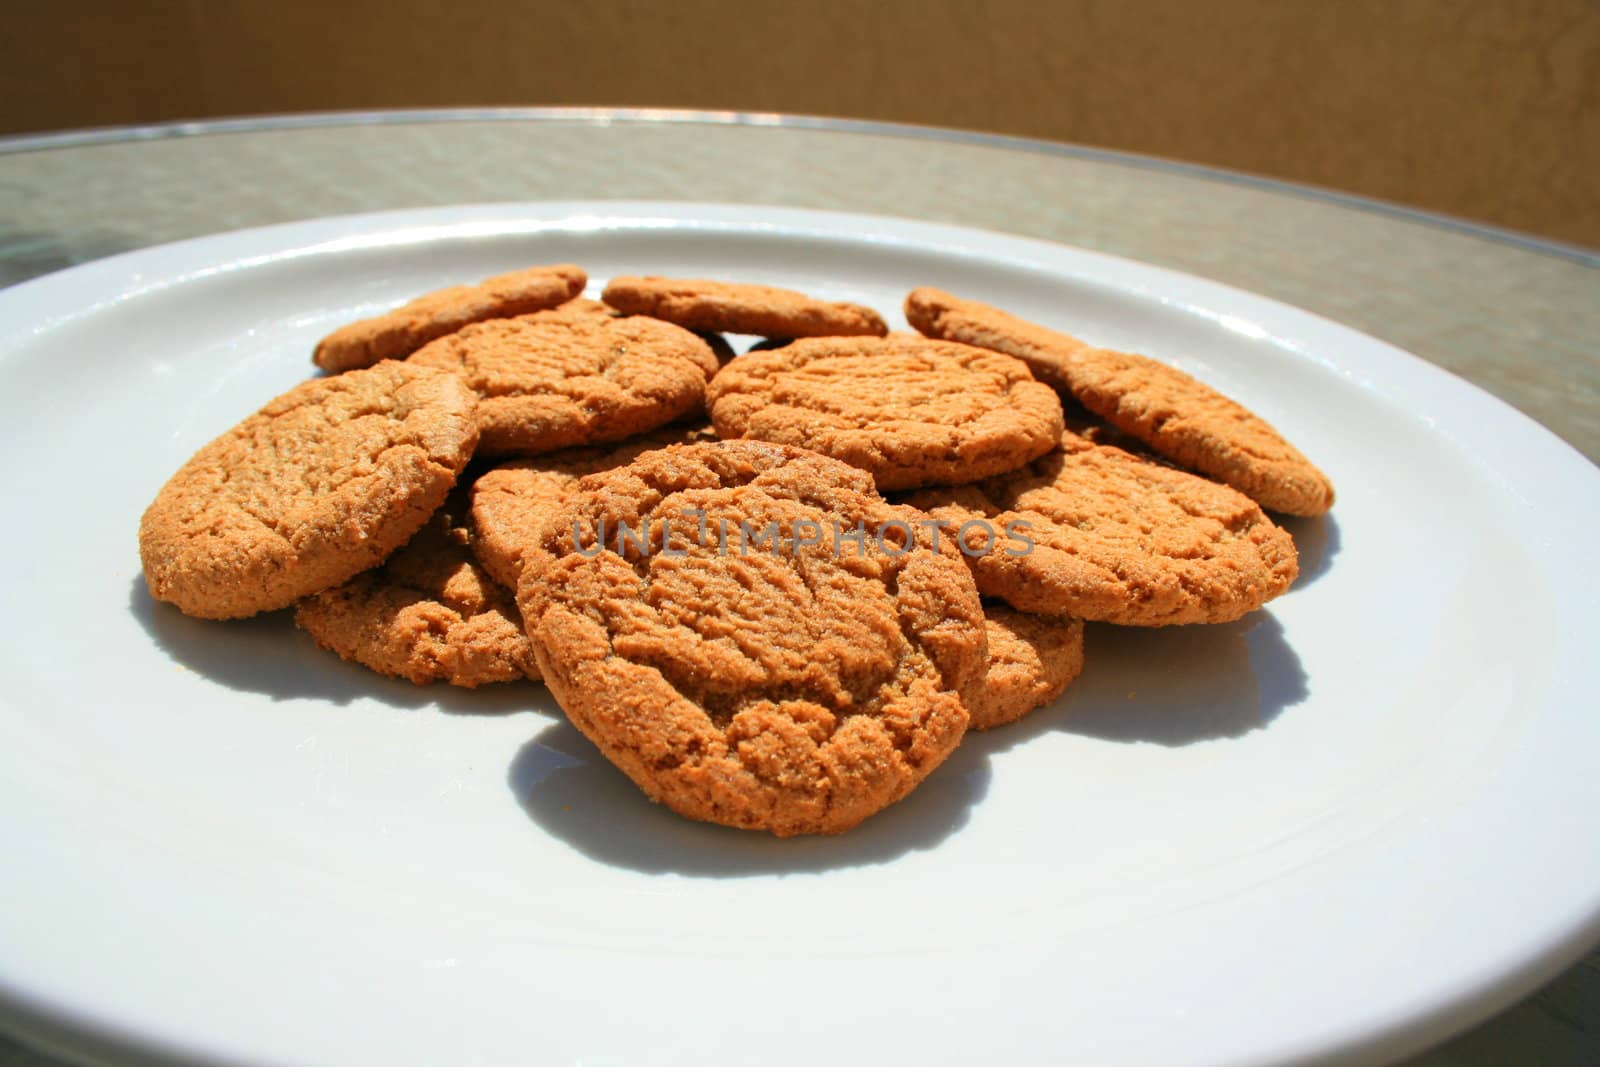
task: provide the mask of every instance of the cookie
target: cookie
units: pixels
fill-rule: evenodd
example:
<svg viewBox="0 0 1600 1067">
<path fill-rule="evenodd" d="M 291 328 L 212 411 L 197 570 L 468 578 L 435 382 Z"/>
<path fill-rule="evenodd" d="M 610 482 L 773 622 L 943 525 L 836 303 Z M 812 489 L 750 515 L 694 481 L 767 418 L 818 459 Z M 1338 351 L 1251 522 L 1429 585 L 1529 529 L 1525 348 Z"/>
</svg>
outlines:
<svg viewBox="0 0 1600 1067">
<path fill-rule="evenodd" d="M 1230 487 L 1067 434 L 1059 448 L 1023 469 L 972 485 L 913 493 L 907 501 L 955 529 L 982 592 L 1023 611 L 1140 626 L 1227 622 L 1238 618 L 1287 590 L 1297 573 L 1297 554 L 1290 534 L 1273 524 L 1255 502 Z"/>
<path fill-rule="evenodd" d="M 1023 359 L 1039 379 L 1073 395 L 1086 409 L 1180 464 L 1238 489 L 1266 508 L 1293 515 L 1314 516 L 1330 510 L 1335 495 L 1329 479 L 1264 420 L 1221 393 L 1177 369 L 1147 357 L 1097 348 L 980 303 L 962 300 L 936 289 L 919 287 L 906 298 L 905 311 L 908 321 L 924 335 L 990 348 Z"/>
<path fill-rule="evenodd" d="M 747 437 L 813 449 L 871 472 L 881 490 L 964 483 L 1017 468 L 1053 448 L 1063 429 L 1062 407 L 1054 391 L 1034 379 L 1022 361 L 980 348 L 900 334 L 884 338 L 804 338 L 777 350 L 747 353 L 727 365 L 712 382 L 707 400 L 718 434 L 725 438 Z"/>
<path fill-rule="evenodd" d="M 455 286 L 425 294 L 389 312 L 343 326 L 318 342 L 312 358 L 316 365 L 331 373 L 371 366 L 384 359 L 401 359 L 433 340 L 476 322 L 551 308 L 577 297 L 587 283 L 586 273 L 576 265 L 564 264 L 544 267 L 534 267 L 494 276 L 476 285 Z"/>
<path fill-rule="evenodd" d="M 610 318 L 623 317 L 624 313 L 603 302 L 586 298 L 577 298 L 551 310 L 556 312 L 591 313 Z M 719 365 L 731 360 L 736 354 L 731 345 L 723 335 L 714 331 L 700 330 L 690 330 L 710 348 Z"/>
<path fill-rule="evenodd" d="M 557 310 L 479 323 L 426 345 L 406 362 L 449 370 L 459 375 L 479 396 L 480 453 L 486 455 L 536 454 L 573 446 L 618 441 L 703 410 L 705 387 L 719 365 L 706 343 L 688 331 L 646 316 L 618 317 Z"/>
<path fill-rule="evenodd" d="M 786 835 L 842 832 L 907 794 L 957 746 L 969 719 L 957 692 L 984 668 L 983 616 L 971 576 L 948 540 L 933 550 L 909 509 L 891 507 L 875 493 L 868 475 L 822 455 L 762 442 L 734 441 L 675 446 L 647 453 L 628 466 L 588 477 L 527 556 L 518 597 L 545 681 L 573 723 L 651 798 L 690 818 Z M 833 531 L 861 533 L 835 543 Z M 637 547 L 642 530 L 651 550 Z"/>
<path fill-rule="evenodd" d="M 585 475 L 625 465 L 644 452 L 672 444 L 715 438 L 708 426 L 697 424 L 666 427 L 616 446 L 569 449 L 527 459 L 510 461 L 484 473 L 473 484 L 471 497 L 472 547 L 479 562 L 495 580 L 515 590 L 521 573 L 523 553 L 536 542 L 543 527 Z"/>
<path fill-rule="evenodd" d="M 998 603 L 986 602 L 983 607 L 986 619 L 987 661 L 984 673 L 961 690 L 961 697 L 969 712 L 971 729 L 986 729 L 1016 721 L 1037 708 L 1059 697 L 1081 672 L 1083 667 L 1083 622 L 1076 619 L 1028 615 Z"/>
<path fill-rule="evenodd" d="M 199 618 L 236 618 L 279 608 L 339 584 L 372 567 L 415 534 L 444 500 L 478 440 L 474 396 L 455 375 L 389 360 L 371 368 L 301 383 L 202 448 L 166 483 L 142 517 L 139 534 L 140 553 L 149 594 Z"/>
<path fill-rule="evenodd" d="M 656 317 L 689 329 L 770 337 L 881 336 L 888 332 L 883 319 L 871 308 L 852 303 L 821 301 L 791 289 L 699 279 L 624 276 L 611 279 L 601 297 L 606 303 L 626 313 Z"/>
<path fill-rule="evenodd" d="M 318 645 L 375 671 L 423 685 L 440 680 L 465 687 L 539 676 L 512 592 L 495 582 L 473 558 L 464 522 L 466 497 L 460 492 L 381 567 L 298 603 L 295 623 L 314 638 Z"/>
<path fill-rule="evenodd" d="M 620 317 L 621 312 L 600 301 L 584 297 L 577 297 L 552 308 L 539 310 L 547 310 L 553 314 L 572 315 L 593 315 L 605 318 L 613 318 Z"/>
</svg>

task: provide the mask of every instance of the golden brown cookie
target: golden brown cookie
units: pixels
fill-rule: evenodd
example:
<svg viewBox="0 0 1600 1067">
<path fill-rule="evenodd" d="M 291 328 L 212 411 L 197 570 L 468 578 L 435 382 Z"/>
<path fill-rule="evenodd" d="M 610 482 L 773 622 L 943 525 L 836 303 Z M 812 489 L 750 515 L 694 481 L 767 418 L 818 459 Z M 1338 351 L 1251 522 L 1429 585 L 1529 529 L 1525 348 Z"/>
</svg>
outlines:
<svg viewBox="0 0 1600 1067">
<path fill-rule="evenodd" d="M 495 276 L 475 285 L 455 286 L 425 294 L 389 312 L 341 327 L 318 343 L 312 359 L 327 372 L 338 372 L 370 366 L 384 359 L 402 359 L 433 339 L 455 332 L 471 323 L 555 307 L 579 295 L 587 283 L 586 273 L 575 265 L 533 267 Z"/>
<path fill-rule="evenodd" d="M 591 313 L 610 318 L 624 317 L 624 313 L 603 302 L 586 298 L 578 298 L 551 310 L 558 312 Z M 701 339 L 711 350 L 719 365 L 731 360 L 736 354 L 728 341 L 721 333 L 705 330 L 691 330 L 690 332 Z"/>
<path fill-rule="evenodd" d="M 984 667 L 983 617 L 972 579 L 948 540 L 938 551 L 913 538 L 915 512 L 890 506 L 875 493 L 868 475 L 824 456 L 761 442 L 735 441 L 675 446 L 647 453 L 627 466 L 586 478 L 527 557 L 518 596 L 546 683 L 574 724 L 653 799 L 690 818 L 787 835 L 842 832 L 908 793 L 956 747 L 969 718 L 956 693 Z M 862 532 L 835 545 L 834 530 Z M 637 547 L 641 531 L 651 550 Z"/>
<path fill-rule="evenodd" d="M 1060 696 L 1081 672 L 1084 664 L 1082 620 L 1024 614 L 997 602 L 984 602 L 988 656 L 985 672 L 962 690 L 961 695 L 971 717 L 970 729 L 986 729 L 1013 722 Z"/>
<path fill-rule="evenodd" d="M 455 376 L 429 368 L 388 361 L 371 368 L 301 383 L 198 451 L 163 487 L 140 521 L 140 554 L 150 595 L 199 618 L 234 618 L 279 608 L 343 582 L 378 563 L 411 537 L 442 503 L 476 444 L 475 397 Z"/>
<path fill-rule="evenodd" d="M 603 302 L 585 297 L 577 297 L 548 310 L 553 314 L 588 315 L 593 315 L 605 318 L 613 318 L 620 317 L 621 313 Z"/>
<path fill-rule="evenodd" d="M 383 566 L 298 603 L 295 623 L 313 637 L 318 645 L 377 672 L 424 685 L 438 680 L 465 687 L 539 676 L 512 592 L 493 581 L 473 558 L 464 522 L 466 495 L 458 491 L 409 542 L 390 556 Z"/>
<path fill-rule="evenodd" d="M 479 396 L 480 453 L 487 455 L 536 454 L 573 446 L 618 441 L 703 410 L 706 384 L 719 365 L 707 344 L 689 331 L 646 316 L 620 317 L 556 310 L 480 323 L 433 342 L 416 352 L 407 362 L 456 372 Z"/>
<path fill-rule="evenodd" d="M 472 549 L 481 564 L 495 580 L 515 590 L 521 573 L 523 554 L 536 542 L 543 527 L 585 475 L 625 465 L 642 453 L 668 445 L 715 438 L 707 425 L 699 422 L 666 427 L 615 446 L 568 449 L 527 459 L 510 461 L 484 473 L 473 483 L 471 503 Z"/>
<path fill-rule="evenodd" d="M 621 276 L 613 278 L 604 289 L 602 300 L 628 314 L 649 315 L 689 329 L 766 336 L 794 337 L 884 335 L 888 330 L 881 316 L 871 308 L 852 303 L 821 301 L 791 289 L 699 279 Z"/>
<path fill-rule="evenodd" d="M 712 382 L 707 400 L 718 434 L 725 438 L 748 437 L 813 449 L 871 472 L 881 490 L 968 482 L 1020 467 L 1053 447 L 1063 429 L 1061 402 L 1049 387 L 1035 381 L 1024 364 L 1008 356 L 965 345 L 899 334 L 885 338 L 804 338 L 777 350 L 747 353 L 727 365 Z"/>
<path fill-rule="evenodd" d="M 1147 357 L 1098 348 L 980 303 L 962 300 L 936 289 L 920 287 L 908 295 L 904 309 L 909 322 L 924 335 L 990 348 L 1023 359 L 1039 379 L 1074 395 L 1085 408 L 1166 457 L 1236 488 L 1269 509 L 1295 515 L 1320 515 L 1331 508 L 1335 493 L 1327 477 L 1265 421 L 1226 396 L 1177 369 Z"/>
<path fill-rule="evenodd" d="M 1067 434 L 1059 448 L 1023 469 L 972 485 L 913 493 L 906 502 L 955 527 L 981 590 L 1023 611 L 1140 626 L 1225 622 L 1238 618 L 1288 589 L 1297 573 L 1297 554 L 1290 534 L 1271 523 L 1254 501 L 1227 486 Z"/>
</svg>

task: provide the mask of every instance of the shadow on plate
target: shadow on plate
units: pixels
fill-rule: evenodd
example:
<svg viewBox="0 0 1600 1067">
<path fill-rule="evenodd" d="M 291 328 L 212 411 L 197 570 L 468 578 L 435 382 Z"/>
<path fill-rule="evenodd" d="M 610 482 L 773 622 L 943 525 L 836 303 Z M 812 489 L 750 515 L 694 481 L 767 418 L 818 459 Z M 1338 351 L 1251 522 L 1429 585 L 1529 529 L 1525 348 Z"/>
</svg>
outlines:
<svg viewBox="0 0 1600 1067">
<path fill-rule="evenodd" d="M 843 836 L 784 839 L 689 821 L 643 798 L 638 789 L 565 719 L 550 724 L 519 750 L 507 772 L 507 786 L 534 823 L 596 861 L 655 874 L 725 877 L 808 872 L 879 864 L 935 846 L 962 828 L 990 785 L 992 756 L 1054 730 L 1112 742 L 1174 746 L 1238 737 L 1264 725 L 1308 696 L 1307 679 L 1277 620 L 1264 610 L 1233 624 L 1147 630 L 1091 624 L 1086 635 L 1086 670 L 1063 699 L 1014 725 L 970 734 L 950 759 L 911 795 Z M 436 707 L 451 714 L 502 713 L 530 709 L 557 713 L 548 691 L 531 683 L 498 685 L 471 692 L 441 684 L 421 688 L 381 676 L 322 650 L 294 626 L 288 610 L 230 622 L 195 620 L 151 599 L 139 575 L 129 590 L 129 612 L 173 661 L 221 685 L 277 700 L 320 699 L 345 704 L 363 697 L 406 708 Z"/>
<path fill-rule="evenodd" d="M 1274 515 L 1274 521 L 1292 535 L 1299 557 L 1300 573 L 1293 587 L 1300 588 L 1309 585 L 1318 580 L 1330 570 L 1334 557 L 1339 553 L 1341 545 L 1339 526 L 1332 513 L 1315 517 L 1294 517 Z"/>
<path fill-rule="evenodd" d="M 1229 624 L 1146 629 L 1089 624 L 1085 638 L 1085 671 L 1060 702 L 1000 731 L 1020 742 L 1051 729 L 1114 742 L 1156 744 L 1170 747 L 1239 737 L 1270 724 L 1282 712 L 1309 697 L 1308 680 L 1278 621 L 1266 610 Z"/>
<path fill-rule="evenodd" d="M 151 599 L 141 575 L 136 575 L 130 585 L 128 610 L 154 642 L 182 666 L 231 689 L 265 695 L 274 700 L 321 699 L 344 705 L 363 697 L 404 708 L 434 707 L 455 714 L 498 714 L 533 709 L 559 714 L 546 688 L 533 682 L 497 684 L 470 690 L 439 683 L 422 687 L 378 674 L 317 647 L 310 637 L 294 627 L 291 609 L 238 620 L 217 621 L 189 618 L 170 605 Z"/>
<path fill-rule="evenodd" d="M 648 873 L 714 877 L 810 872 L 883 863 L 936 845 L 963 827 L 990 785 L 992 756 L 1053 730 L 1118 743 L 1149 743 L 1171 746 L 1235 738 L 1263 726 L 1308 696 L 1307 679 L 1278 622 L 1264 611 L 1233 624 L 1148 630 L 1099 625 L 1088 629 L 1085 673 L 1062 700 L 1009 727 L 969 733 L 958 750 L 909 797 L 841 836 L 787 839 L 689 821 L 645 800 L 638 789 L 566 720 L 550 725 L 520 749 L 507 773 L 507 785 L 536 825 L 598 862 Z"/>
<path fill-rule="evenodd" d="M 950 758 L 911 795 L 843 835 L 780 838 L 692 821 L 646 800 L 640 790 L 565 719 L 546 728 L 520 749 L 507 774 L 507 784 L 533 822 L 590 858 L 609 865 L 654 874 L 674 873 L 702 877 L 734 877 L 778 873 L 802 873 L 880 864 L 915 851 L 932 848 L 966 824 L 970 808 L 986 793 L 990 778 L 987 743 L 981 735 L 970 735 Z"/>
</svg>

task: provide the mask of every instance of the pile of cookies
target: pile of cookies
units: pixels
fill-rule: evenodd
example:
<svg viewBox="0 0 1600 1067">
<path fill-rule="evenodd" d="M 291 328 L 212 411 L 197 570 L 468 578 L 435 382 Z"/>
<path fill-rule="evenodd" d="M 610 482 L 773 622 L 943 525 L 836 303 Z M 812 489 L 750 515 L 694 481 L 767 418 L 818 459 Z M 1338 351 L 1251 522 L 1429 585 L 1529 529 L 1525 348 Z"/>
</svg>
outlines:
<svg viewBox="0 0 1600 1067">
<path fill-rule="evenodd" d="M 150 595 L 196 617 L 226 620 L 289 607 L 317 644 L 388 676 L 465 686 L 541 677 L 570 720 L 650 797 L 691 818 L 780 834 L 843 832 L 908 793 L 955 749 L 966 731 L 1007 724 L 1060 695 L 1082 670 L 1085 620 L 1142 627 L 1232 621 L 1285 591 L 1298 573 L 1294 542 L 1262 510 L 1315 516 L 1333 504 L 1330 482 L 1261 418 L 1178 370 L 1145 357 L 1106 350 L 930 287 L 911 291 L 904 312 L 917 333 L 891 333 L 874 310 L 761 285 L 651 277 L 612 277 L 600 301 L 586 299 L 583 269 L 540 266 L 437 292 L 329 334 L 313 353 L 326 375 L 300 384 L 200 450 L 162 489 L 140 522 L 140 551 Z M 737 356 L 723 334 L 766 338 Z"/>
</svg>

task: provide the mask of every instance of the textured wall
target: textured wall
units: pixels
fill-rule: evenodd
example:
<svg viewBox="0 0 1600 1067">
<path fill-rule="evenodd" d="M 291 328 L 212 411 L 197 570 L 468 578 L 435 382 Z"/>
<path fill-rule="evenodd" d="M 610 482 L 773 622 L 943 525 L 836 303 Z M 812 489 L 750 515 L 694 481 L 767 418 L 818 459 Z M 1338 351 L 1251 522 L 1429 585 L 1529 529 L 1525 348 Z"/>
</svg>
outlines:
<svg viewBox="0 0 1600 1067">
<path fill-rule="evenodd" d="M 376 107 L 622 104 L 829 114 L 984 129 L 1162 155 L 1344 189 L 1600 247 L 1600 0 L 1127 0 L 1000 0 L 813 0 L 805 6 L 730 0 L 597 0 L 565 4 L 484 0 L 455 12 L 429 0 L 141 0 L 79 0 L 71 5 L 12 4 L 0 26 L 8 55 L 0 66 L 0 132 L 235 114 Z"/>
</svg>

